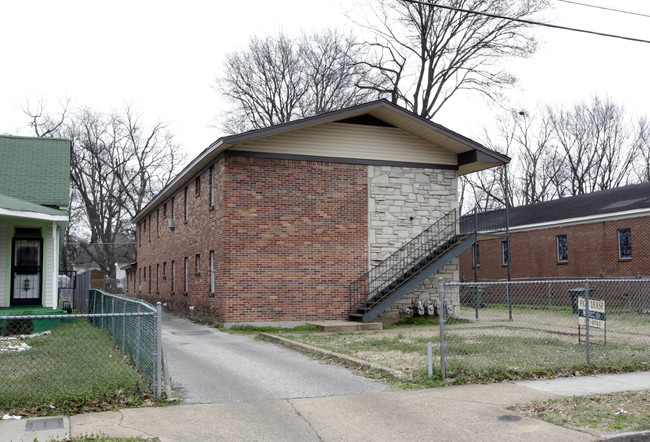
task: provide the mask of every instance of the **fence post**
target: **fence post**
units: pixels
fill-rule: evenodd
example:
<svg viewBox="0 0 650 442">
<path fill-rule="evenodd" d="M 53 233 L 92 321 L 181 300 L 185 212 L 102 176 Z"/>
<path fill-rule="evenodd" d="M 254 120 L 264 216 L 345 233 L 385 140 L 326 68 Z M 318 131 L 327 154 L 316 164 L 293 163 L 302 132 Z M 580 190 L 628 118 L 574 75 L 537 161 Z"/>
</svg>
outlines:
<svg viewBox="0 0 650 442">
<path fill-rule="evenodd" d="M 162 358 L 162 305 L 160 301 L 158 301 L 156 307 L 156 372 L 155 376 L 156 376 L 155 382 L 156 394 L 157 399 L 160 399 L 162 394 L 161 378 Z"/>
<path fill-rule="evenodd" d="M 637 277 L 638 280 L 637 285 L 638 309 L 638 313 L 641 314 L 643 313 L 642 301 L 641 290 L 641 276 L 640 272 L 638 272 Z"/>
<path fill-rule="evenodd" d="M 135 359 L 136 367 L 140 369 L 140 359 L 141 337 L 141 316 L 137 315 L 136 326 L 136 355 Z M 141 308 L 140 304 L 137 304 L 137 313 L 141 313 Z"/>
<path fill-rule="evenodd" d="M 113 338 L 113 342 L 117 344 L 115 337 L 115 316 L 111 316 L 111 337 Z M 111 314 L 114 315 L 115 311 L 115 298 L 111 298 Z"/>
<path fill-rule="evenodd" d="M 443 380 L 446 379 L 446 354 L 445 331 L 445 316 L 444 293 L 444 287 L 443 280 L 440 276 L 438 279 L 438 285 L 439 303 L 438 307 L 440 330 L 440 348 L 441 372 Z"/>
<path fill-rule="evenodd" d="M 590 317 L 589 306 L 589 287 L 588 278 L 585 281 L 585 311 L 584 309 L 585 315 L 585 324 L 586 346 L 586 356 L 587 364 L 590 364 L 590 322 L 589 315 Z"/>
<path fill-rule="evenodd" d="M 124 316 L 122 318 L 122 351 L 126 353 L 126 329 L 127 331 L 126 325 L 127 319 L 126 315 L 127 311 L 127 302 L 123 301 L 123 312 Z"/>
</svg>

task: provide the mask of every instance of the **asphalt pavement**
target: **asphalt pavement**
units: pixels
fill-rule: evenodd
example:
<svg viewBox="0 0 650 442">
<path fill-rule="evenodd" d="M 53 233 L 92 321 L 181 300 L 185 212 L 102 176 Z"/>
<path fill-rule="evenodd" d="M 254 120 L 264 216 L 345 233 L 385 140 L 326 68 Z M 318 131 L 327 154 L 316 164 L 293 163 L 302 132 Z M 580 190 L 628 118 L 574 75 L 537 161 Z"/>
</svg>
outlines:
<svg viewBox="0 0 650 442">
<path fill-rule="evenodd" d="M 257 341 L 248 336 L 232 335 L 204 325 L 197 324 L 187 319 L 172 315 L 164 315 L 162 337 L 167 356 L 174 389 L 184 404 L 209 404 L 260 401 L 280 399 L 353 395 L 382 392 L 388 387 L 383 383 L 359 376 L 342 367 L 320 363 L 301 354 L 267 342 Z"/>
</svg>

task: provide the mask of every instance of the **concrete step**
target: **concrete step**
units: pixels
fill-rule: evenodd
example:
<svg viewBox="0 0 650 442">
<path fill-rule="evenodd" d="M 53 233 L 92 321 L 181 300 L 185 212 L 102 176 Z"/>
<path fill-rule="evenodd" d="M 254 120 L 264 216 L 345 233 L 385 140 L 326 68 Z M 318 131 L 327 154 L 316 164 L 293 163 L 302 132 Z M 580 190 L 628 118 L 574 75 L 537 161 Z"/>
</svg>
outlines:
<svg viewBox="0 0 650 442">
<path fill-rule="evenodd" d="M 319 331 L 328 332 L 348 332 L 359 331 L 382 330 L 383 324 L 379 322 L 367 323 L 363 323 L 354 321 L 336 320 L 332 320 L 330 321 L 319 321 L 307 322 L 306 325 L 310 325 L 318 327 Z"/>
</svg>

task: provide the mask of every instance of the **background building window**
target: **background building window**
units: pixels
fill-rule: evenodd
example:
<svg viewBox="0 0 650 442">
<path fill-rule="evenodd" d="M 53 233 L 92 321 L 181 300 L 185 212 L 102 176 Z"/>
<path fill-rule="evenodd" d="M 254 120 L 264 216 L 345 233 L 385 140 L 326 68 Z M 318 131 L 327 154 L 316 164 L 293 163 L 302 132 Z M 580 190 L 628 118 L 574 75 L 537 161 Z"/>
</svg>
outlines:
<svg viewBox="0 0 650 442">
<path fill-rule="evenodd" d="M 475 267 L 479 267 L 480 265 L 480 255 L 479 244 L 477 243 L 475 243 L 473 247 L 473 266 Z"/>
<path fill-rule="evenodd" d="M 508 265 L 510 257 L 509 256 L 509 246 L 508 241 L 503 241 L 502 244 L 502 265 Z"/>
<path fill-rule="evenodd" d="M 631 229 L 628 228 L 624 229 L 618 229 L 618 239 L 619 259 L 628 259 L 632 257 L 631 238 Z"/>
<path fill-rule="evenodd" d="M 173 294 L 175 291 L 175 262 L 173 259 L 171 262 L 171 290 Z"/>
<path fill-rule="evenodd" d="M 209 185 L 210 189 L 210 207 L 214 207 L 215 203 L 215 194 L 214 190 L 215 184 L 215 177 L 214 175 L 215 171 L 214 166 L 211 166 L 209 170 L 210 181 Z"/>
<path fill-rule="evenodd" d="M 214 260 L 214 251 L 210 251 L 210 293 L 214 294 L 215 290 L 215 281 Z"/>
<path fill-rule="evenodd" d="M 198 176 L 195 180 L 195 196 L 200 196 L 201 186 L 200 176 Z"/>
<path fill-rule="evenodd" d="M 568 248 L 567 235 L 559 235 L 556 237 L 557 241 L 557 262 L 568 262 Z"/>
<path fill-rule="evenodd" d="M 188 193 L 188 189 L 189 188 L 185 187 L 184 192 L 184 221 L 188 221 L 189 215 L 189 208 Z"/>
<path fill-rule="evenodd" d="M 188 257 L 185 257 L 184 262 L 184 272 L 185 276 L 184 281 L 184 292 L 188 294 L 189 278 L 189 272 Z"/>
<path fill-rule="evenodd" d="M 201 271 L 201 261 L 200 254 L 197 254 L 195 258 L 195 266 L 197 276 Z"/>
</svg>

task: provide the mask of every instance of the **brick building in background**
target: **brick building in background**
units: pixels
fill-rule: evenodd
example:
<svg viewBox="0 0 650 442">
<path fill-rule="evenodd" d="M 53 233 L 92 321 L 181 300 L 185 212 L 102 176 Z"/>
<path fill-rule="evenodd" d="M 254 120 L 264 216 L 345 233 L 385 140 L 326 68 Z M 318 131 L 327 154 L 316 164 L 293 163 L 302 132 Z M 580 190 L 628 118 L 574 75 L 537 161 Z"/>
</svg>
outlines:
<svg viewBox="0 0 650 442">
<path fill-rule="evenodd" d="M 550 201 L 510 209 L 510 236 L 511 278 L 518 278 L 620 277 L 649 276 L 650 270 L 650 183 L 643 183 Z M 507 279 L 507 253 L 506 238 L 478 241 L 478 266 L 474 265 L 473 249 L 467 250 L 460 255 L 460 273 L 462 281 Z M 490 217 L 490 213 L 479 215 L 479 224 L 481 217 Z"/>
<path fill-rule="evenodd" d="M 510 159 L 386 101 L 382 100 L 338 111 L 219 139 L 200 154 L 133 219 L 137 226 L 137 264 L 127 271 L 128 294 L 151 302 L 162 301 L 171 311 L 194 315 L 226 325 L 271 323 L 294 324 L 309 320 L 344 319 L 350 314 L 349 284 L 445 214 L 457 209 L 457 179 L 460 175 L 504 164 Z M 434 279 L 441 274 L 448 279 L 458 279 L 457 257 L 411 295 L 428 300 L 436 296 Z M 399 316 L 397 308 L 384 314 L 383 319 Z"/>
</svg>

